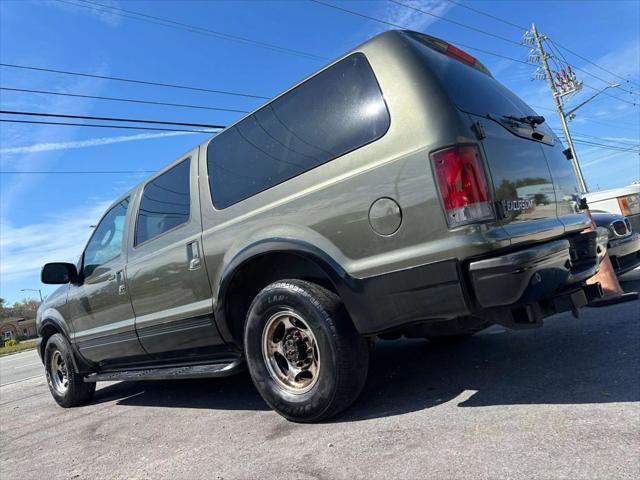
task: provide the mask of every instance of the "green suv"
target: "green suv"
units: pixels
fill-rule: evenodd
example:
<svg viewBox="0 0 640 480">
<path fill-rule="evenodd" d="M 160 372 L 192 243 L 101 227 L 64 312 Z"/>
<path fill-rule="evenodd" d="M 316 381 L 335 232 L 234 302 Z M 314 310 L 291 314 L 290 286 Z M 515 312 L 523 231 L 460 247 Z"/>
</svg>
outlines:
<svg viewBox="0 0 640 480">
<path fill-rule="evenodd" d="M 43 266 L 42 282 L 63 285 L 41 305 L 37 318 L 41 354 L 52 395 L 65 408 L 88 401 L 97 381 L 196 378 L 231 375 L 247 368 L 257 389 L 271 407 L 290 420 L 309 422 L 330 418 L 353 403 L 366 383 L 369 345 L 374 338 L 423 337 L 437 341 L 468 336 L 496 323 L 513 328 L 538 327 L 547 315 L 577 309 L 602 292 L 598 285 L 586 286 L 585 281 L 596 273 L 604 249 L 583 210 L 572 168 L 557 137 L 526 104 L 494 79 L 488 70 L 472 56 L 441 40 L 410 31 L 388 31 L 357 47 L 192 150 L 116 200 L 100 220 L 77 264 L 53 263 Z"/>
</svg>

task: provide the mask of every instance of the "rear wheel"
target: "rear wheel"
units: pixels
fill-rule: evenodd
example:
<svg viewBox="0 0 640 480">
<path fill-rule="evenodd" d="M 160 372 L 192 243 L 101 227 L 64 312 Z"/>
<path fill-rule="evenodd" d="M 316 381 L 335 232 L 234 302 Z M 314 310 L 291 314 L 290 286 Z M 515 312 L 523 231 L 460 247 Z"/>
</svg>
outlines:
<svg viewBox="0 0 640 480">
<path fill-rule="evenodd" d="M 269 285 L 256 296 L 248 312 L 244 338 L 247 362 L 254 384 L 267 403 L 280 414 L 289 420 L 301 422 L 321 421 L 339 413 L 355 401 L 364 386 L 368 369 L 368 347 L 366 339 L 357 333 L 342 303 L 337 295 L 315 284 L 299 280 L 283 280 Z"/>
<path fill-rule="evenodd" d="M 85 383 L 81 375 L 75 372 L 72 355 L 71 347 L 65 337 L 60 334 L 54 334 L 47 342 L 44 353 L 45 367 L 47 382 L 51 393 L 53 397 L 60 406 L 67 408 L 76 406 L 85 403 L 92 397 L 96 387 L 95 383 Z"/>
</svg>

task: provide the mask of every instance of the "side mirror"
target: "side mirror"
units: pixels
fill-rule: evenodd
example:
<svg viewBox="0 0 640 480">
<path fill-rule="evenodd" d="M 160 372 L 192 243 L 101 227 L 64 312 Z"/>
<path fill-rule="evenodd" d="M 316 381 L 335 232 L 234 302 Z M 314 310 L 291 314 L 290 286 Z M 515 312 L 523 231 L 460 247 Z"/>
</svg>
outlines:
<svg viewBox="0 0 640 480">
<path fill-rule="evenodd" d="M 41 274 L 41 281 L 45 284 L 65 284 L 74 281 L 77 277 L 77 271 L 75 265 L 68 263 L 57 262 L 53 263 L 48 263 L 44 265 Z"/>
</svg>

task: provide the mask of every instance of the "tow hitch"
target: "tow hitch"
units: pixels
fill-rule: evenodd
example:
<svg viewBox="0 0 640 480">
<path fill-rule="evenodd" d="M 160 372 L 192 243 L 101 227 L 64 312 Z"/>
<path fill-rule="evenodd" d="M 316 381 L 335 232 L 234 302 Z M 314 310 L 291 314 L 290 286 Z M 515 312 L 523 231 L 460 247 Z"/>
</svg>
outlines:
<svg viewBox="0 0 640 480">
<path fill-rule="evenodd" d="M 542 326 L 544 318 L 551 315 L 562 312 L 571 311 L 575 318 L 579 318 L 579 309 L 583 307 L 592 301 L 602 298 L 603 292 L 600 283 L 595 283 L 590 285 L 586 285 L 579 289 L 568 292 L 555 297 L 553 299 L 530 303 L 517 306 L 492 309 L 489 314 L 490 321 L 511 329 L 525 329 L 538 328 Z"/>
</svg>

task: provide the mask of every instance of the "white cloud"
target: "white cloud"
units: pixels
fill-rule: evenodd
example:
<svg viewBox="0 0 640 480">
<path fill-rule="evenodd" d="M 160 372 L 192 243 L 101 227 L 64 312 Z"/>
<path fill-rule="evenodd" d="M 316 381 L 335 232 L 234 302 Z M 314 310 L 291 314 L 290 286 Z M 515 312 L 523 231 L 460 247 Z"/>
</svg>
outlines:
<svg viewBox="0 0 640 480">
<path fill-rule="evenodd" d="M 0 131 L 0 144 L 3 150 L 18 148 L 28 140 L 33 145 L 49 143 L 64 143 L 74 141 L 81 127 L 45 125 L 36 125 L 6 124 Z M 38 110 L 58 112 L 71 111 L 80 115 L 86 114 L 94 101 L 86 99 L 73 99 L 64 97 L 46 98 L 33 98 L 27 95 L 11 96 L 3 94 L 2 98 L 3 102 L 11 101 L 11 108 L 18 110 Z M 3 154 L 0 160 L 1 170 L 45 170 L 50 168 L 62 154 L 60 150 L 47 153 L 25 153 L 21 155 Z M 5 182 L 0 193 L 2 201 L 0 208 L 0 216 L 5 217 L 14 210 L 14 202 L 43 181 L 42 175 L 19 175 L 9 183 Z M 59 78 L 50 87 L 60 91 L 77 90 L 93 94 L 98 93 L 104 81 L 93 79 L 73 79 Z M 46 88 L 46 84 L 32 82 L 29 76 L 21 72 L 12 72 L 11 76 L 16 82 L 29 81 L 31 88 Z M 104 74 L 107 70 L 105 63 L 92 70 L 98 74 Z"/>
<path fill-rule="evenodd" d="M 93 147 L 117 143 L 150 139 L 169 137 L 188 134 L 192 134 L 192 132 L 164 132 L 162 133 L 149 133 L 126 136 L 106 137 L 74 141 L 51 143 L 40 143 L 27 146 L 0 148 L 0 154 L 6 155 L 32 153 Z"/>
<path fill-rule="evenodd" d="M 109 205 L 111 201 L 102 201 L 88 208 L 84 207 L 70 210 L 48 217 L 44 222 L 20 226 L 15 226 L 5 219 L 0 219 L 0 277 L 6 282 L 28 276 L 38 272 L 45 263 L 52 261 L 63 261 L 76 262 L 91 232 L 90 226 L 96 223 Z"/>
<path fill-rule="evenodd" d="M 105 6 L 104 7 L 81 2 L 73 3 L 64 1 L 50 2 L 36 2 L 55 7 L 71 13 L 78 14 L 87 15 L 95 18 L 101 22 L 111 27 L 117 27 L 121 25 L 123 21 L 123 17 L 112 12 L 108 7 L 120 8 L 121 6 L 120 2 L 116 0 L 101 0 L 99 3 Z"/>
<path fill-rule="evenodd" d="M 640 137 L 636 136 L 637 137 L 627 137 L 607 136 L 603 136 L 602 138 L 603 140 L 607 140 L 615 142 L 633 142 L 637 144 L 640 144 Z"/>
<path fill-rule="evenodd" d="M 397 24 L 410 29 L 421 31 L 440 19 L 397 4 L 387 3 L 385 6 L 384 19 L 391 23 Z M 452 3 L 441 0 L 400 0 L 405 4 L 435 15 L 442 16 L 453 7 Z"/>
</svg>

